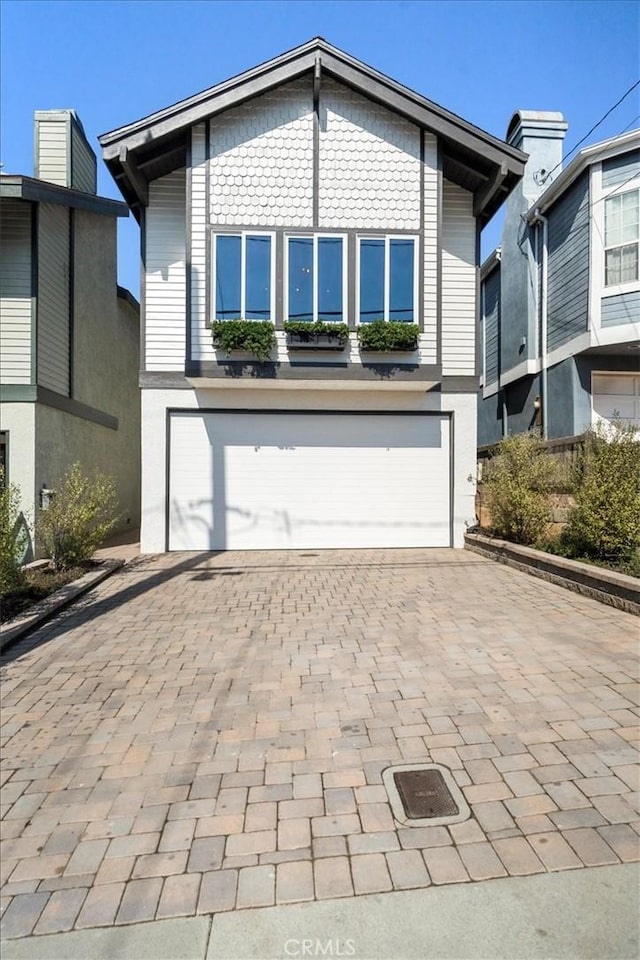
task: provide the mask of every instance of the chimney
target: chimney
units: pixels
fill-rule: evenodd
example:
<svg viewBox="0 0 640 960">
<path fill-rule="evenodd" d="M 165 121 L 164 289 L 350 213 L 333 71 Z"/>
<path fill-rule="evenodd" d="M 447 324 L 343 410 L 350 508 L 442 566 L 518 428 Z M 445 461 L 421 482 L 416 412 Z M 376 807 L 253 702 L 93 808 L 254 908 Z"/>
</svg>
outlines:
<svg viewBox="0 0 640 960">
<path fill-rule="evenodd" d="M 35 177 L 59 185 L 95 195 L 97 187 L 96 157 L 86 137 L 81 123 L 74 110 L 68 109 L 36 111 L 34 115 L 35 133 Z"/>
<path fill-rule="evenodd" d="M 518 190 L 526 200 L 526 207 L 534 202 L 559 174 L 562 168 L 563 143 L 568 126 L 561 112 L 520 110 L 513 115 L 506 132 L 506 141 L 529 155 L 523 179 Z"/>
</svg>

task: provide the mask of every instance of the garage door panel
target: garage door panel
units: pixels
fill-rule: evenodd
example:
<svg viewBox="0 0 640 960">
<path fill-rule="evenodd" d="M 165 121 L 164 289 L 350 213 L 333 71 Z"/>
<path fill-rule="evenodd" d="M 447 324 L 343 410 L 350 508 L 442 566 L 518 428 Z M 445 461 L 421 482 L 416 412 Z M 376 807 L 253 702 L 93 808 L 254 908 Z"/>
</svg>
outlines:
<svg viewBox="0 0 640 960">
<path fill-rule="evenodd" d="M 170 549 L 263 549 L 449 545 L 449 427 L 447 418 L 405 416 L 199 413 L 173 415 L 171 429 L 170 496 Z"/>
</svg>

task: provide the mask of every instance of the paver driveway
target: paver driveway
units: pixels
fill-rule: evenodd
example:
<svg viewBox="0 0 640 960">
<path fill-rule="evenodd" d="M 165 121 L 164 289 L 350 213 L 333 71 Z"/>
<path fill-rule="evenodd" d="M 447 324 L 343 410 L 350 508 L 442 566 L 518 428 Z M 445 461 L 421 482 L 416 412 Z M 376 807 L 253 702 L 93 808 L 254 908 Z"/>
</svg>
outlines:
<svg viewBox="0 0 640 960">
<path fill-rule="evenodd" d="M 178 554 L 140 559 L 109 580 L 72 610 L 8 653 L 3 691 L 4 757 L 3 923 L 7 937 L 173 916 L 581 867 L 638 858 L 638 701 L 635 683 L 638 619 L 466 552 L 414 550 L 310 553 Z M 394 822 L 381 779 L 385 766 L 415 758 L 449 765 L 471 806 L 472 819 L 451 827 L 403 828 Z"/>
</svg>

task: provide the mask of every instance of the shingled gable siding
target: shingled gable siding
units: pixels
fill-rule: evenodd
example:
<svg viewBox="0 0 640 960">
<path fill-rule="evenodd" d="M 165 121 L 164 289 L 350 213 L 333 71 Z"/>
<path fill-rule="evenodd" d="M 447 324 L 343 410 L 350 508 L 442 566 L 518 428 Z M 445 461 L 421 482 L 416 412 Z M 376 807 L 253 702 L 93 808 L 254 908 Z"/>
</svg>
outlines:
<svg viewBox="0 0 640 960">
<path fill-rule="evenodd" d="M 25 384 L 31 381 L 31 204 L 16 200 L 3 200 L 1 213 L 2 219 L 2 229 L 0 233 L 0 295 L 2 322 L 0 329 L 0 381 L 5 384 Z"/>
<path fill-rule="evenodd" d="M 442 286 L 442 366 L 444 375 L 475 375 L 476 320 L 476 226 L 472 208 L 473 195 L 457 185 L 445 180 L 443 186 Z"/>
<path fill-rule="evenodd" d="M 370 101 L 333 80 L 326 80 L 322 86 L 320 105 L 319 166 L 319 224 L 323 227 L 370 229 L 391 232 L 395 229 L 420 229 L 420 131 L 418 127 L 386 108 Z"/>
<path fill-rule="evenodd" d="M 210 123 L 210 184 L 211 220 L 214 225 L 252 225 L 257 227 L 288 226 L 311 227 L 313 220 L 313 106 L 311 77 L 306 77 L 275 89 L 229 110 Z"/>
<path fill-rule="evenodd" d="M 185 170 L 178 170 L 149 184 L 149 203 L 146 213 L 146 219 L 145 348 L 144 369 L 151 371 L 184 370 L 185 361 L 186 319 L 185 212 Z"/>
<path fill-rule="evenodd" d="M 569 341 L 588 329 L 589 241 L 589 183 L 588 172 L 584 172 L 548 213 L 548 325 L 547 348 L 552 350 Z"/>
<path fill-rule="evenodd" d="M 70 211 L 67 207 L 44 203 L 39 205 L 38 218 L 38 312 L 37 383 L 65 397 L 70 394 L 70 335 L 69 262 Z"/>
<path fill-rule="evenodd" d="M 499 326 L 501 319 L 500 313 L 501 301 L 501 274 L 499 267 L 491 272 L 483 284 L 483 298 L 484 348 L 484 383 L 485 387 L 494 383 L 498 380 L 499 372 Z"/>
</svg>

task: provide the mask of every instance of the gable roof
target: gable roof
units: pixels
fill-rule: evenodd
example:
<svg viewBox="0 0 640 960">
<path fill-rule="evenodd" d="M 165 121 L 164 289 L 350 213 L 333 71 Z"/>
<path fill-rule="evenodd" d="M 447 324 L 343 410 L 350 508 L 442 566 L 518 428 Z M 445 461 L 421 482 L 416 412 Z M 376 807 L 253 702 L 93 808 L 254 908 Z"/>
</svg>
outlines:
<svg viewBox="0 0 640 960">
<path fill-rule="evenodd" d="M 640 128 L 639 128 L 584 148 L 580 151 L 530 207 L 527 216 L 530 221 L 534 220 L 538 212 L 542 213 L 555 203 L 571 185 L 583 171 L 595 163 L 640 150 Z"/>
<path fill-rule="evenodd" d="M 139 215 L 139 207 L 147 204 L 147 182 L 187 164 L 187 133 L 191 126 L 306 74 L 320 84 L 323 75 L 330 76 L 438 136 L 442 151 L 444 176 L 474 193 L 476 214 L 484 224 L 491 217 L 522 175 L 527 155 L 475 126 L 317 37 L 273 59 L 191 97 L 99 137 L 104 159 L 135 215 Z"/>
</svg>

